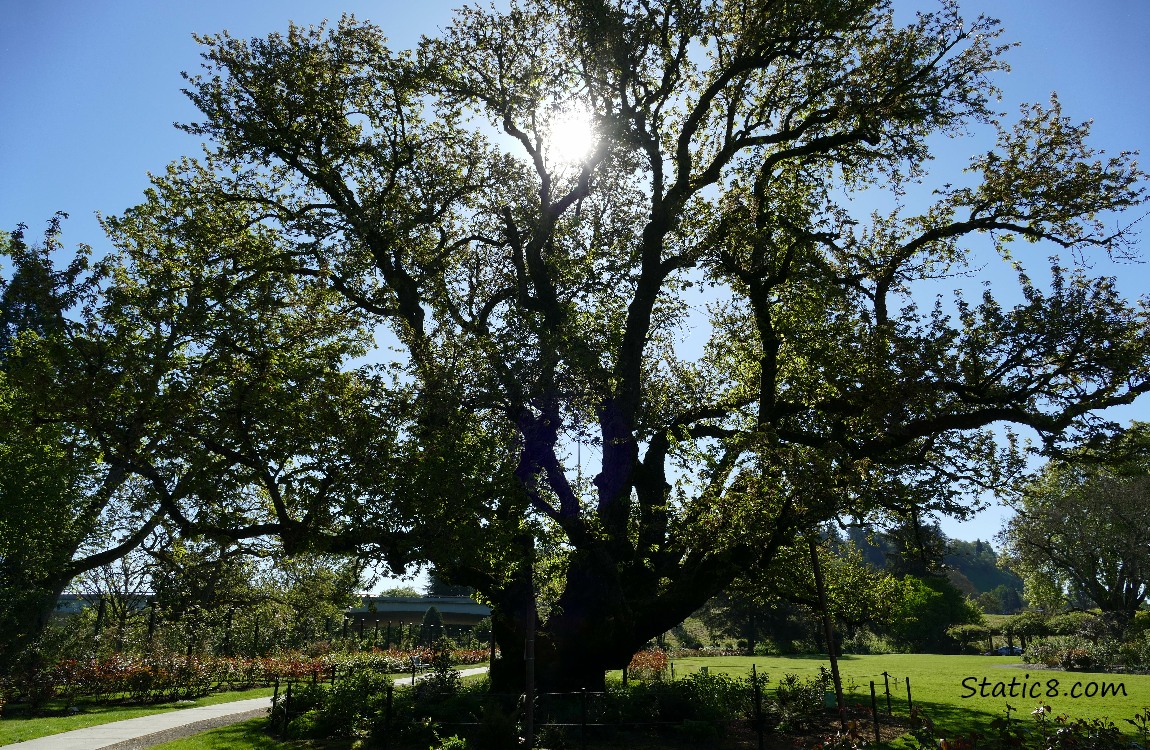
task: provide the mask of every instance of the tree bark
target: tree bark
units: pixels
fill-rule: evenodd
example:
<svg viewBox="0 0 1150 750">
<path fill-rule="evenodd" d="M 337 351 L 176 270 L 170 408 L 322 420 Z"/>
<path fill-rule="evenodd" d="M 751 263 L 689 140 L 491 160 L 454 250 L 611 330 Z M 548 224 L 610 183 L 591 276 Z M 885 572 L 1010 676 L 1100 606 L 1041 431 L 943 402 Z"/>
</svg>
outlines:
<svg viewBox="0 0 1150 750">
<path fill-rule="evenodd" d="M 40 586 L 27 591 L 23 606 L 15 608 L 10 616 L 12 625 L 10 633 L 0 633 L 0 673 L 7 672 L 12 669 L 26 649 L 37 641 L 50 622 L 60 596 L 71 580 L 70 576 L 45 582 Z"/>
<path fill-rule="evenodd" d="M 537 619 L 534 651 L 536 688 L 539 692 L 600 691 L 605 688 L 605 672 L 621 669 L 653 639 L 683 620 L 728 583 L 726 575 L 697 576 L 696 586 L 674 598 L 656 597 L 646 582 L 629 587 L 608 555 L 579 549 L 569 557 L 564 590 L 545 619 Z M 492 623 L 501 654 L 491 673 L 492 692 L 520 693 L 524 690 L 526 617 L 530 604 L 530 589 L 522 579 L 489 597 L 493 605 Z"/>
</svg>

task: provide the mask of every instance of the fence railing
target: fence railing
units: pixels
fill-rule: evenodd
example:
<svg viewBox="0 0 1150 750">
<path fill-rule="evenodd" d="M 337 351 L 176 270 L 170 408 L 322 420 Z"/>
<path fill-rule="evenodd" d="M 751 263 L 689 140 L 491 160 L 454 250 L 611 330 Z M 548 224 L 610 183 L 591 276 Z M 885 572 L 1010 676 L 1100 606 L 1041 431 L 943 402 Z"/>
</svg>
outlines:
<svg viewBox="0 0 1150 750">
<path fill-rule="evenodd" d="M 663 718 L 638 718 L 611 701 L 612 693 L 599 691 L 547 692 L 535 694 L 533 727 L 537 732 L 553 728 L 576 733 L 577 737 L 568 737 L 582 748 L 598 733 L 623 730 L 682 728 L 701 734 L 710 730 L 725 731 L 741 729 L 754 735 L 759 748 L 764 748 L 768 737 L 775 733 L 781 705 L 785 703 L 783 687 L 766 688 L 766 679 L 753 672 L 750 679 L 751 692 L 738 717 L 677 719 Z M 522 718 L 527 699 L 524 693 L 488 693 L 450 696 L 454 717 L 435 719 L 435 725 L 446 731 L 466 734 L 484 726 L 484 712 L 494 707 L 504 714 Z M 905 706 L 908 717 L 913 707 L 910 679 L 883 672 L 877 675 L 882 681 L 869 680 L 869 720 L 876 742 L 881 742 L 880 729 L 883 724 L 897 723 L 895 708 Z M 291 720 L 309 709 L 293 702 L 294 687 L 308 681 L 288 680 L 281 685 L 277 683 L 271 716 L 274 730 L 284 732 Z M 404 726 L 396 712 L 396 691 L 408 687 L 388 684 L 382 719 L 385 735 L 379 739 L 386 750 L 392 734 Z M 827 692 L 823 699 L 820 717 L 825 720 L 834 716 L 836 705 L 833 693 Z M 863 717 L 855 713 L 852 718 L 856 726 Z M 905 689 L 905 696 L 898 695 L 900 682 Z"/>
</svg>

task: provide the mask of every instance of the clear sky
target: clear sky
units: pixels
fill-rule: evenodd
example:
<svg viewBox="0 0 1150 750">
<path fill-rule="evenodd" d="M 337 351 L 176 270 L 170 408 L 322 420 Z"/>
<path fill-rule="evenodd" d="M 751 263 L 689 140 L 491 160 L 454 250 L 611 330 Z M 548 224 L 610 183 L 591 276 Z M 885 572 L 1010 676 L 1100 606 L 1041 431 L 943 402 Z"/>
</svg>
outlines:
<svg viewBox="0 0 1150 750">
<path fill-rule="evenodd" d="M 414 2 L 347 0 L 199 0 L 195 2 L 159 2 L 155 0 L 0 0 L 0 229 L 11 230 L 19 222 L 28 222 L 35 237 L 55 210 L 66 211 L 65 241 L 90 243 L 99 252 L 104 244 L 95 213 L 115 214 L 139 201 L 150 171 L 158 172 L 180 155 L 199 153 L 196 139 L 172 128 L 172 122 L 196 120 L 196 113 L 182 94 L 180 72 L 198 68 L 198 48 L 190 34 L 227 31 L 244 38 L 285 30 L 288 20 L 309 24 L 349 12 L 382 26 L 396 47 L 407 47 L 446 24 L 457 1 L 433 0 Z M 1001 109 L 1014 114 L 1020 102 L 1046 101 L 1051 91 L 1059 92 L 1066 115 L 1075 120 L 1095 119 L 1095 143 L 1109 151 L 1139 150 L 1150 155 L 1150 2 L 1144 0 L 969 0 L 959 3 L 968 17 L 984 12 L 1003 20 L 1005 39 L 1022 43 L 1007 55 L 1013 71 L 999 79 L 1005 95 Z M 1135 264 L 1114 265 L 1101 258 L 1095 268 L 1099 274 L 1116 275 L 1125 294 L 1136 296 L 1150 292 L 1150 266 Z M 990 538 L 1001 528 L 1002 511 L 992 511 L 967 524 L 944 523 L 944 531 L 960 538 Z M 1150 404 L 1142 403 L 1121 413 L 1121 419 L 1150 419 Z M 926 7 L 926 2 L 895 0 L 896 9 Z M 974 149 L 962 144 L 958 156 L 963 163 Z M 1150 245 L 1143 239 L 1144 254 L 1150 261 Z"/>
</svg>

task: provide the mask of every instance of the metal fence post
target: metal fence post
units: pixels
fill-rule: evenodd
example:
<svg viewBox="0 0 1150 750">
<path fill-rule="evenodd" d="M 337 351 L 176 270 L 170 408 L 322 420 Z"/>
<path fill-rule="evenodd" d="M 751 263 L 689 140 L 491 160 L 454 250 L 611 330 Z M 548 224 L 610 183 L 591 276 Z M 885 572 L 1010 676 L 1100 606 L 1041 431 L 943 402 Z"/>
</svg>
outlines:
<svg viewBox="0 0 1150 750">
<path fill-rule="evenodd" d="M 581 690 L 581 746 L 583 750 L 587 749 L 587 690 L 584 686 Z"/>
</svg>

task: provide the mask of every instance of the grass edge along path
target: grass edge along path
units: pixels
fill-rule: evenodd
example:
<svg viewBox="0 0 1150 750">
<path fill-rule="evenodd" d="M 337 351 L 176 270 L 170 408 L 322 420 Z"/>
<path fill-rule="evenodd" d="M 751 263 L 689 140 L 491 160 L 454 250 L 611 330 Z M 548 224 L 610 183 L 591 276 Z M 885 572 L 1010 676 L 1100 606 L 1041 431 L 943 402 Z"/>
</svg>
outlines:
<svg viewBox="0 0 1150 750">
<path fill-rule="evenodd" d="M 258 718 L 207 731 L 202 733 L 152 746 L 151 750 L 282 750 L 286 745 L 266 732 L 267 720 Z M 343 745 L 350 745 L 350 741 L 345 741 Z"/>
<path fill-rule="evenodd" d="M 11 716 L 7 711 L 0 719 L 0 746 L 6 745 L 69 731 L 128 719 L 186 709 L 272 695 L 273 688 L 261 688 L 213 693 L 192 701 L 177 701 L 147 705 L 84 705 L 79 713 L 51 716 Z"/>
</svg>

